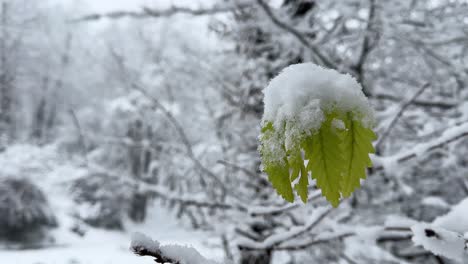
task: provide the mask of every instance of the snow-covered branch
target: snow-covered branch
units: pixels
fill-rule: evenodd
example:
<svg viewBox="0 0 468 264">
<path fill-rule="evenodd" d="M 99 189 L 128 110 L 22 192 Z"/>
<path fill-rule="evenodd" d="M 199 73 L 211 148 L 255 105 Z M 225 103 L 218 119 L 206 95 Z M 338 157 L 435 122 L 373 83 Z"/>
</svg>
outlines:
<svg viewBox="0 0 468 264">
<path fill-rule="evenodd" d="M 444 256 L 451 259 L 461 262 L 464 260 L 468 260 L 468 254 L 466 253 L 468 245 L 468 238 L 464 238 L 463 234 L 447 230 L 443 228 L 432 226 L 428 224 L 417 224 L 411 227 L 411 229 L 413 234 L 412 239 L 415 245 L 420 245 L 425 249 L 437 255 Z"/>
<path fill-rule="evenodd" d="M 303 206 L 303 203 L 297 202 L 293 203 L 290 203 L 284 206 L 278 207 L 279 206 L 265 207 L 266 206 L 258 207 L 250 207 L 249 210 L 249 214 L 254 217 L 259 216 L 277 215 L 280 214 L 293 210 L 301 206 Z M 321 192 L 322 191 L 318 190 L 313 193 L 310 194 L 307 201 L 308 203 L 313 201 L 321 197 Z"/>
<path fill-rule="evenodd" d="M 387 158 L 395 161 L 399 163 L 407 161 L 414 158 L 425 154 L 435 149 L 440 148 L 446 145 L 462 138 L 468 136 L 468 122 L 453 126 L 447 129 L 436 139 L 428 142 L 418 144 L 412 147 L 410 150 L 400 153 L 394 155 Z"/>
<path fill-rule="evenodd" d="M 132 237 L 132 240 L 130 248 L 134 253 L 140 256 L 148 256 L 153 257 L 156 263 L 183 264 L 218 264 L 215 261 L 207 259 L 200 254 L 197 250 L 192 247 L 179 245 L 162 245 L 157 241 L 150 238 L 143 234 L 139 233 L 135 233 Z"/>
<path fill-rule="evenodd" d="M 275 249 L 284 243 L 308 233 L 316 227 L 324 219 L 332 212 L 332 207 L 323 207 L 316 210 L 314 214 L 311 218 L 305 225 L 301 226 L 294 227 L 287 231 L 280 233 L 274 234 L 268 237 L 264 240 L 260 242 L 250 241 L 243 241 L 239 249 L 246 250 L 256 250 Z"/>
</svg>

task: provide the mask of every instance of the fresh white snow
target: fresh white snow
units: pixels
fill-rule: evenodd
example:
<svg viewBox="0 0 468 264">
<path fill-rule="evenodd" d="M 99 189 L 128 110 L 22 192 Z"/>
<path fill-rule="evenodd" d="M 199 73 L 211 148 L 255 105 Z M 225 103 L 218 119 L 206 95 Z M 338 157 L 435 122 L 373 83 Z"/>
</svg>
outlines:
<svg viewBox="0 0 468 264">
<path fill-rule="evenodd" d="M 283 142 L 286 150 L 294 149 L 301 136 L 313 133 L 320 128 L 327 114 L 334 113 L 353 113 L 353 118 L 357 119 L 362 122 L 364 126 L 370 127 L 374 125 L 375 121 L 374 113 L 362 90 L 361 86 L 351 75 L 343 74 L 331 69 L 326 69 L 312 63 L 303 63 L 287 66 L 278 76 L 274 77 L 264 91 L 264 115 L 262 121 L 264 125 L 271 122 L 277 133 L 270 133 L 262 138 L 263 145 L 268 147 L 270 152 L 279 158 L 283 157 L 282 152 L 282 146 L 277 142 Z M 333 128 L 344 129 L 343 120 L 335 119 L 333 123 Z"/>
<path fill-rule="evenodd" d="M 411 226 L 411 229 L 413 233 L 412 240 L 416 245 L 420 245 L 426 249 L 437 255 L 445 256 L 445 257 L 461 262 L 464 257 L 464 252 L 465 242 L 463 238 L 460 234 L 440 228 L 429 224 L 422 223 Z M 431 233 L 435 231 L 435 234 Z"/>
<path fill-rule="evenodd" d="M 163 207 L 157 202 L 149 209 L 147 220 L 139 225 L 131 222 L 125 222 L 126 231 L 113 231 L 85 226 L 86 234 L 82 237 L 70 230 L 77 222 L 71 210 L 76 207 L 69 192 L 68 185 L 72 180 L 82 176 L 86 170 L 71 163 L 59 155 L 55 146 L 39 147 L 28 145 L 13 145 L 0 155 L 0 166 L 4 174 L 13 176 L 26 177 L 42 189 L 47 191 L 47 196 L 51 207 L 57 218 L 59 226 L 51 231 L 51 236 L 55 240 L 51 246 L 39 249 L 15 250 L 8 250 L 0 244 L 0 264 L 62 264 L 66 263 L 83 264 L 137 264 L 154 263 L 152 259 L 134 255 L 129 248 L 132 233 L 137 232 L 143 233 L 165 244 L 177 244 L 196 248 L 203 256 L 215 260 L 223 260 L 224 253 L 220 246 L 220 239 L 210 233 L 192 230 L 177 218 L 174 213 Z"/>
<path fill-rule="evenodd" d="M 433 222 L 433 225 L 441 227 L 445 229 L 463 234 L 468 232 L 468 198 L 466 198 L 460 202 L 456 205 L 454 205 L 450 211 L 445 215 L 437 217 Z"/>
<path fill-rule="evenodd" d="M 362 87 L 351 75 L 343 74 L 331 69 L 327 69 L 312 63 L 304 63 L 287 66 L 278 76 L 274 77 L 264 91 L 264 103 L 265 107 L 263 121 L 271 121 L 276 129 L 281 129 L 285 120 L 296 120 L 303 125 L 303 129 L 310 129 L 319 128 L 323 120 L 324 112 L 330 111 L 349 112 L 359 112 L 362 116 L 362 120 L 367 124 L 373 123 L 374 119 L 374 113 L 362 91 Z"/>
<path fill-rule="evenodd" d="M 151 239 L 151 238 L 141 233 L 137 232 L 132 235 L 131 248 L 137 248 L 141 247 L 153 252 L 160 252 L 164 256 L 178 261 L 182 264 L 216 264 L 216 262 L 208 259 L 204 257 L 194 248 L 190 246 L 180 245 L 175 244 L 163 245 L 160 244 L 159 241 Z"/>
</svg>

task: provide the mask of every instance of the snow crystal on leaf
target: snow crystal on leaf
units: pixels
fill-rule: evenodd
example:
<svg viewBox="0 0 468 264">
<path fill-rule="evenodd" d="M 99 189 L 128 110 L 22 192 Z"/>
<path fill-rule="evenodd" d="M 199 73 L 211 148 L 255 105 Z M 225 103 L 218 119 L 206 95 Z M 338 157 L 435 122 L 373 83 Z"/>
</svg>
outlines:
<svg viewBox="0 0 468 264">
<path fill-rule="evenodd" d="M 338 119 L 334 118 L 336 119 L 333 119 L 331 125 L 332 123 L 332 127 L 336 129 L 343 130 L 346 128 L 344 122 L 342 120 Z"/>
</svg>

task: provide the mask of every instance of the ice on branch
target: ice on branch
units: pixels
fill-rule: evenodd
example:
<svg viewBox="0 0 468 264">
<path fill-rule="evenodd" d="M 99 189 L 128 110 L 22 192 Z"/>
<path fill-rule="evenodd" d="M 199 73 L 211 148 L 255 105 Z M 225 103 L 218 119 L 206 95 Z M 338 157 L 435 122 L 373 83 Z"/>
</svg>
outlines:
<svg viewBox="0 0 468 264">
<path fill-rule="evenodd" d="M 154 258 L 156 263 L 188 264 L 216 264 L 217 262 L 204 258 L 197 250 L 192 247 L 179 245 L 160 245 L 159 241 L 153 240 L 144 234 L 138 233 L 134 233 L 132 236 L 132 240 L 130 248 L 136 254 L 142 256 L 150 256 Z"/>
<path fill-rule="evenodd" d="M 304 202 L 307 201 L 307 187 L 309 180 L 309 172 L 317 182 L 317 186 L 321 189 L 322 193 L 333 205 L 337 206 L 341 197 L 348 197 L 354 190 L 360 186 L 360 180 L 365 178 L 365 170 L 372 165 L 367 154 L 375 152 L 371 143 L 375 138 L 372 128 L 375 122 L 374 113 L 362 91 L 361 85 L 349 75 L 340 73 L 334 70 L 326 69 L 311 63 L 304 63 L 289 66 L 273 79 L 264 91 L 264 103 L 265 107 L 260 138 L 263 170 L 268 174 L 273 186 L 288 201 L 294 201 L 293 187 Z M 308 159 L 307 167 L 303 164 Z M 297 182 L 294 187 L 291 182 Z"/>
</svg>

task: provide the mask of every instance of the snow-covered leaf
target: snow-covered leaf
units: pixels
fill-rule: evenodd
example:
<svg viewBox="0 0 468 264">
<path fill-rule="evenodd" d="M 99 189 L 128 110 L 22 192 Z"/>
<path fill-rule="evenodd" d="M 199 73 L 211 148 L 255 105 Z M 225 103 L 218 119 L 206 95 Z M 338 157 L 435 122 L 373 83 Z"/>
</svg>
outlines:
<svg viewBox="0 0 468 264">
<path fill-rule="evenodd" d="M 303 201 L 307 201 L 307 189 L 309 173 L 316 181 L 317 187 L 321 189 L 323 195 L 333 206 L 337 206 L 341 197 L 349 197 L 354 190 L 360 186 L 360 179 L 366 178 L 366 168 L 372 165 L 368 154 L 375 152 L 371 142 L 377 138 L 372 130 L 374 121 L 373 112 L 361 90 L 361 86 L 350 76 L 341 74 L 333 70 L 325 69 L 310 63 L 289 66 L 279 75 L 273 79 L 265 91 L 265 110 L 260 138 L 260 152 L 262 156 L 263 168 L 276 191 L 288 201 L 292 202 L 294 198 L 291 183 L 295 183 L 294 188 Z"/>
</svg>

